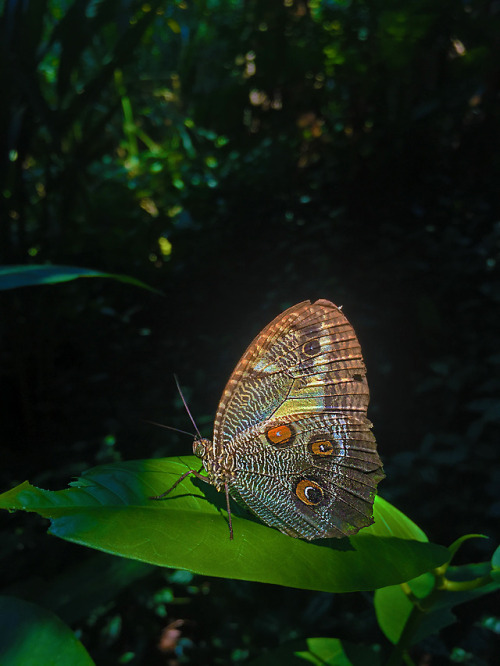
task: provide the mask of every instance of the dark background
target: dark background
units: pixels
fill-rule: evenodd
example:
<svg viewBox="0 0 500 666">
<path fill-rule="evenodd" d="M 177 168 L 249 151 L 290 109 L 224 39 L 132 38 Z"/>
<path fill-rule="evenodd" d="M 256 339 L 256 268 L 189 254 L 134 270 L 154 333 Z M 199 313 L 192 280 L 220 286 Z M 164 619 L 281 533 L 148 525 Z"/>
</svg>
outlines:
<svg viewBox="0 0 500 666">
<path fill-rule="evenodd" d="M 491 537 L 465 546 L 464 562 L 488 559 L 498 538 L 500 470 L 498 466 L 499 402 L 499 160 L 500 10 L 496 2 L 372 0 L 332 1 L 95 1 L 0 1 L 0 259 L 2 264 L 55 263 L 131 275 L 163 291 L 164 297 L 111 280 L 89 280 L 3 292 L 0 300 L 1 488 L 6 489 L 27 478 L 44 488 L 59 489 L 81 471 L 102 462 L 189 453 L 190 439 L 145 424 L 144 418 L 190 430 L 173 378 L 177 372 L 198 426 L 208 436 L 224 383 L 252 337 L 283 309 L 305 299 L 328 298 L 343 307 L 362 343 L 372 395 L 369 413 L 387 474 L 379 492 L 414 519 L 434 541 L 446 545 L 469 531 Z M 326 595 L 156 571 L 105 599 L 96 598 L 69 615 L 97 662 L 147 664 L 243 662 L 291 638 L 328 635 L 369 642 L 383 641 L 374 623 L 370 595 Z M 94 554 L 45 536 L 42 521 L 31 516 L 3 517 L 3 583 L 30 586 L 27 576 L 53 581 Z M 447 663 L 462 649 L 473 664 L 494 663 L 495 633 L 485 627 L 496 606 L 488 597 L 460 609 L 458 624 L 421 648 L 434 664 Z M 175 620 L 177 656 L 157 647 L 162 630 Z"/>
</svg>

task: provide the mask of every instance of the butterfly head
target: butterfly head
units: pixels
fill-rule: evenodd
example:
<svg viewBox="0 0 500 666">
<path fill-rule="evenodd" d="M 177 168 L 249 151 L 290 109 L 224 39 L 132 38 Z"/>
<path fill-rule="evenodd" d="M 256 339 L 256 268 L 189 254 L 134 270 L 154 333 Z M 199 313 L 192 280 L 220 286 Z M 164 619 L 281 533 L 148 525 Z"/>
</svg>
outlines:
<svg viewBox="0 0 500 666">
<path fill-rule="evenodd" d="M 203 460 L 205 457 L 207 451 L 211 444 L 210 440 L 204 438 L 194 439 L 193 446 L 193 454 L 197 457 Z"/>
<path fill-rule="evenodd" d="M 203 438 L 194 439 L 193 446 L 193 451 L 194 455 L 201 459 L 209 481 L 219 491 L 223 489 L 228 479 L 231 475 L 230 466 L 228 468 L 228 461 L 223 461 L 220 456 L 214 455 L 213 444 L 211 440 Z"/>
</svg>

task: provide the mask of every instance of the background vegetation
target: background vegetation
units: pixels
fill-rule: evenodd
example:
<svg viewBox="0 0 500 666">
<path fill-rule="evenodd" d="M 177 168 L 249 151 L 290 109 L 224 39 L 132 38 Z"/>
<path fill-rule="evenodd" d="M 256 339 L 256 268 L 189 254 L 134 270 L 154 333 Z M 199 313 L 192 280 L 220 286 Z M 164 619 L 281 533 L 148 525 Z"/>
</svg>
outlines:
<svg viewBox="0 0 500 666">
<path fill-rule="evenodd" d="M 446 545 L 466 532 L 481 532 L 492 538 L 469 545 L 468 559 L 484 559 L 498 540 L 500 470 L 498 466 L 499 403 L 499 154 L 500 12 L 496 2 L 471 1 L 329 0 L 170 0 L 6 0 L 0 3 L 0 262 L 4 264 L 55 263 L 131 275 L 163 291 L 164 297 L 113 281 L 87 280 L 2 293 L 0 328 L 1 489 L 27 479 L 42 487 L 64 488 L 69 478 L 100 462 L 188 453 L 190 440 L 149 426 L 143 418 L 190 429 L 171 376 L 177 372 L 199 425 L 208 435 L 224 383 L 251 338 L 282 309 L 303 299 L 324 297 L 343 305 L 362 342 L 372 393 L 370 412 L 387 474 L 380 493 L 408 514 L 437 542 Z M 37 590 L 45 600 L 44 581 L 70 598 L 64 620 L 73 624 L 97 663 L 241 663 L 291 638 L 331 635 L 372 642 L 378 639 L 369 595 L 329 595 L 150 569 L 128 568 L 113 576 L 114 560 L 47 537 L 36 517 L 3 517 L 3 590 Z M 419 649 L 434 663 L 493 663 L 499 649 L 493 597 L 460 609 L 459 623 Z"/>
</svg>

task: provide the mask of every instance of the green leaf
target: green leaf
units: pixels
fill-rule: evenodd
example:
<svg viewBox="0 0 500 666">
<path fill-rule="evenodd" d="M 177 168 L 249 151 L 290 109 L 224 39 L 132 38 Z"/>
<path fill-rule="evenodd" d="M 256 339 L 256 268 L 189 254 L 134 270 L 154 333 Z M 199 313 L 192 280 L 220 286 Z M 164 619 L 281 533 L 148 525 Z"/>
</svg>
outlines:
<svg viewBox="0 0 500 666">
<path fill-rule="evenodd" d="M 225 498 L 212 487 L 188 476 L 165 500 L 157 501 L 148 498 L 162 492 L 188 469 L 199 466 L 199 459 L 192 457 L 137 461 L 96 467 L 84 473 L 69 489 L 53 492 L 36 488 L 26 482 L 0 496 L 0 508 L 34 511 L 51 520 L 50 533 L 67 540 L 119 555 L 162 566 L 185 569 L 207 575 L 272 583 L 300 588 L 338 592 L 370 590 L 408 580 L 443 563 L 448 557 L 448 549 L 426 542 L 425 534 L 401 513 L 379 497 L 375 504 L 375 524 L 348 539 L 325 539 L 312 542 L 291 538 L 262 524 L 234 504 L 233 514 L 234 541 L 230 541 L 225 512 Z"/>
<path fill-rule="evenodd" d="M 454 623 L 456 619 L 451 609 L 455 606 L 500 589 L 500 582 L 494 581 L 472 589 L 457 591 L 443 590 L 438 594 L 431 608 L 421 616 L 411 643 L 416 643 L 429 635 L 436 634 L 445 627 Z M 378 623 L 387 638 L 393 643 L 397 643 L 414 607 L 400 585 L 377 590 L 375 594 L 375 607 Z M 490 564 L 487 562 L 447 568 L 446 575 L 450 581 L 473 581 L 488 575 L 491 570 Z M 418 599 L 424 599 L 432 590 L 434 586 L 434 577 L 431 573 L 427 573 L 409 582 L 410 589 Z"/>
<path fill-rule="evenodd" d="M 481 534 L 475 533 L 467 534 L 459 538 L 448 547 L 450 554 L 450 562 L 452 561 L 455 555 L 464 543 L 471 539 L 478 538 L 489 538 L 486 536 Z"/>
<path fill-rule="evenodd" d="M 261 657 L 251 662 L 251 666 L 306 666 L 311 663 L 317 666 L 364 666 L 368 664 L 376 666 L 380 663 L 380 658 L 376 649 L 370 646 L 354 645 L 336 638 L 310 638 L 308 639 L 291 641 Z"/>
<path fill-rule="evenodd" d="M 14 597 L 0 596 L 0 663 L 4 666 L 53 666 L 92 666 L 94 662 L 68 626 L 63 623 L 56 615 L 34 604 Z"/>
<path fill-rule="evenodd" d="M 181 28 L 179 24 L 176 20 L 172 19 L 167 19 L 167 24 L 170 29 L 176 34 L 180 34 L 181 32 Z"/>
<path fill-rule="evenodd" d="M 494 581 L 500 583 L 500 546 L 495 550 L 491 560 L 492 566 L 491 576 Z"/>
<path fill-rule="evenodd" d="M 374 603 L 378 624 L 388 640 L 394 644 L 397 643 L 410 617 L 414 606 L 408 597 L 400 586 L 396 585 L 376 590 L 375 594 Z M 424 597 L 432 591 L 434 583 L 434 576 L 430 573 L 424 573 L 409 583 L 413 593 L 420 598 Z M 420 641 L 420 633 L 415 635 L 414 643 Z M 450 623 L 448 617 L 444 626 Z M 436 631 L 443 627 L 437 626 Z"/>
<path fill-rule="evenodd" d="M 104 273 L 104 272 L 79 267 L 48 265 L 10 265 L 0 267 L 0 290 L 7 290 L 21 287 L 48 284 L 52 284 L 70 281 L 79 278 L 97 277 L 104 278 L 109 278 L 136 286 L 160 294 L 161 292 L 134 278 L 125 275 Z"/>
</svg>

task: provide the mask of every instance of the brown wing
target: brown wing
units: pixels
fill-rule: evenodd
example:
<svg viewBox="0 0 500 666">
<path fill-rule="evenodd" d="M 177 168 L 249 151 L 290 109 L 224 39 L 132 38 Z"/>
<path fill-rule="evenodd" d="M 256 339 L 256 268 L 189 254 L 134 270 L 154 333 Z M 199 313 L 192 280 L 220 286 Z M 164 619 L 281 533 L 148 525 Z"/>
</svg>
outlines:
<svg viewBox="0 0 500 666">
<path fill-rule="evenodd" d="M 339 308 L 327 300 L 319 300 L 312 304 L 307 301 L 291 307 L 273 320 L 250 344 L 231 376 L 222 394 L 214 425 L 214 441 L 224 448 L 237 434 L 277 413 L 295 413 L 303 411 L 341 411 L 354 412 L 366 416 L 369 394 L 360 346 L 352 327 Z M 309 345 L 305 353 L 303 345 Z"/>
<path fill-rule="evenodd" d="M 234 474 L 229 480 L 230 493 L 264 522 L 292 536 L 313 539 L 328 537 L 342 537 L 354 534 L 372 523 L 372 507 L 378 482 L 384 477 L 374 438 L 367 424 L 354 417 L 328 413 L 312 415 L 296 415 L 272 419 L 237 436 L 234 443 Z M 282 432 L 281 442 L 276 434 Z"/>
<path fill-rule="evenodd" d="M 360 346 L 353 329 L 339 308 L 324 299 L 311 304 L 307 301 L 290 308 L 270 323 L 249 346 L 229 380 L 221 399 L 214 429 L 214 454 L 225 468 L 232 471 L 229 484 L 231 494 L 245 504 L 265 522 L 288 534 L 309 539 L 350 534 L 371 523 L 372 506 L 377 483 L 383 476 L 370 423 L 366 417 L 369 394 Z"/>
</svg>

